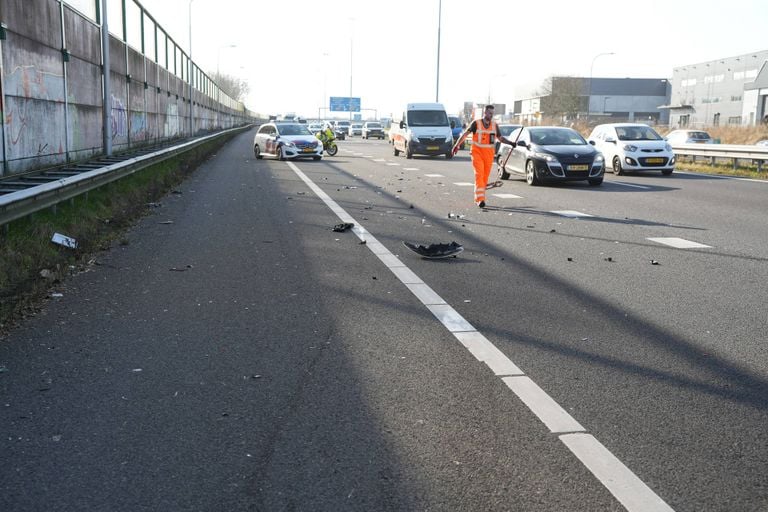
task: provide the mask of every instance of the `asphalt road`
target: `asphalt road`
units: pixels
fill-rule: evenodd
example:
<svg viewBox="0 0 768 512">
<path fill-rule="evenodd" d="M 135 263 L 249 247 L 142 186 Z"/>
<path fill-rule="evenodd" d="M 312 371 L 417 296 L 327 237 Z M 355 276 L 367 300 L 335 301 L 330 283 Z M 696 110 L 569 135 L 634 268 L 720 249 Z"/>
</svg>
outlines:
<svg viewBox="0 0 768 512">
<path fill-rule="evenodd" d="M 96 256 L 93 266 L 64 283 L 42 312 L 0 342 L 0 510 L 201 510 L 256 510 L 767 511 L 768 507 L 768 323 L 765 310 L 768 275 L 768 183 L 689 174 L 606 176 L 605 184 L 532 187 L 514 178 L 491 190 L 486 210 L 472 206 L 472 168 L 466 150 L 453 159 L 394 157 L 386 141 L 341 141 L 339 155 L 319 162 L 252 159 L 252 131 L 235 138 L 108 251 Z M 455 259 L 425 260 L 401 246 L 402 240 L 424 243 L 458 241 L 466 249 Z M 350 232 L 330 230 L 345 219 L 356 223 Z"/>
</svg>

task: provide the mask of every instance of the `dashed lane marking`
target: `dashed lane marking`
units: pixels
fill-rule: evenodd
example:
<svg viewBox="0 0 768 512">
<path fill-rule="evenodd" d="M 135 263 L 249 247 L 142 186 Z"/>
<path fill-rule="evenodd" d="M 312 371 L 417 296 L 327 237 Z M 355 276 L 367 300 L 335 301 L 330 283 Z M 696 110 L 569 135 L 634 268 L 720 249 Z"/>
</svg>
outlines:
<svg viewBox="0 0 768 512">
<path fill-rule="evenodd" d="M 592 215 L 577 211 L 569 210 L 564 210 L 560 211 L 552 211 L 550 212 L 558 215 L 570 218 L 584 218 L 593 217 Z"/>
<path fill-rule="evenodd" d="M 514 194 L 504 193 L 497 193 L 495 194 L 491 194 L 492 196 L 504 199 L 520 199 L 523 197 Z"/>
<path fill-rule="evenodd" d="M 711 248 L 711 246 L 702 244 L 697 242 L 690 241 L 685 239 L 673 237 L 656 237 L 652 238 L 647 238 L 647 240 L 680 249 L 699 248 Z"/>
</svg>

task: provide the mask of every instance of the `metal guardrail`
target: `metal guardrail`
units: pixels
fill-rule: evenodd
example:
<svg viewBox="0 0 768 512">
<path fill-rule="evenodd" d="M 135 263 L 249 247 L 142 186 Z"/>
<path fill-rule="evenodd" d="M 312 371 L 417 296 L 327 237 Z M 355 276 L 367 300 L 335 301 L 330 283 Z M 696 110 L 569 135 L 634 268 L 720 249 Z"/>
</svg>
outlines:
<svg viewBox="0 0 768 512">
<path fill-rule="evenodd" d="M 762 171 L 762 167 L 768 159 L 768 147 L 749 145 L 707 144 L 679 144 L 671 146 L 676 156 L 690 156 L 694 158 L 701 157 L 705 157 L 710 159 L 710 163 L 714 165 L 715 159 L 732 159 L 734 169 L 738 168 L 739 160 L 750 160 L 756 162 L 758 171 Z"/>
<path fill-rule="evenodd" d="M 0 195 L 0 227 L 8 223 L 100 187 L 144 169 L 172 157 L 176 156 L 214 139 L 233 132 L 244 131 L 251 127 L 247 126 L 223 131 L 151 153 L 132 158 L 96 169 L 11 193 Z"/>
</svg>

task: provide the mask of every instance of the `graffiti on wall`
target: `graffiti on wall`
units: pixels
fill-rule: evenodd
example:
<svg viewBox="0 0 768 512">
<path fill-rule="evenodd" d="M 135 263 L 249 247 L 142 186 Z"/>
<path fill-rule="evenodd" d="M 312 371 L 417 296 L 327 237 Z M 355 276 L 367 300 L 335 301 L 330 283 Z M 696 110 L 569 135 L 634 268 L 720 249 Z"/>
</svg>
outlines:
<svg viewBox="0 0 768 512">
<path fill-rule="evenodd" d="M 10 73 L 4 76 L 6 95 L 10 97 L 15 97 L 15 101 L 6 101 L 4 106 L 5 112 L 4 121 L 8 135 L 8 142 L 13 146 L 24 145 L 36 152 L 37 155 L 48 154 L 57 151 L 61 154 L 64 150 L 61 140 L 63 134 L 55 132 L 56 123 L 52 123 L 50 119 L 40 118 L 40 105 L 35 105 L 34 100 L 42 100 L 58 102 L 64 102 L 64 76 L 39 70 L 35 65 L 30 66 L 18 66 Z M 59 143 L 51 143 L 58 138 Z"/>
<path fill-rule="evenodd" d="M 130 124 L 131 130 L 131 140 L 138 141 L 146 140 L 148 138 L 147 127 L 147 117 L 146 113 L 133 111 L 131 114 Z"/>
<path fill-rule="evenodd" d="M 128 133 L 128 124 L 127 111 L 125 106 L 123 103 L 121 98 L 118 98 L 113 95 L 111 98 L 112 107 L 111 105 L 112 114 L 111 119 L 112 138 L 115 139 L 119 137 L 126 137 Z"/>
<path fill-rule="evenodd" d="M 164 137 L 174 137 L 178 135 L 180 131 L 180 125 L 178 113 L 178 105 L 174 104 L 169 104 L 166 109 L 166 117 L 164 125 Z"/>
</svg>

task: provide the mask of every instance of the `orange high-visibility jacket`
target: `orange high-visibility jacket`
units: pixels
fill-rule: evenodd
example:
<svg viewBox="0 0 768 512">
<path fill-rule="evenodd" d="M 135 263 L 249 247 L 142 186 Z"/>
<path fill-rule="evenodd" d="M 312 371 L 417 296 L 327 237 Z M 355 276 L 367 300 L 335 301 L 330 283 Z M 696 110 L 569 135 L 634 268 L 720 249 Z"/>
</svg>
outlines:
<svg viewBox="0 0 768 512">
<path fill-rule="evenodd" d="M 480 151 L 489 152 L 493 153 L 495 149 L 495 144 L 497 133 L 497 125 L 492 119 L 488 128 L 484 128 L 482 119 L 478 119 L 475 121 L 476 125 L 476 130 L 473 135 L 471 152 Z"/>
</svg>

